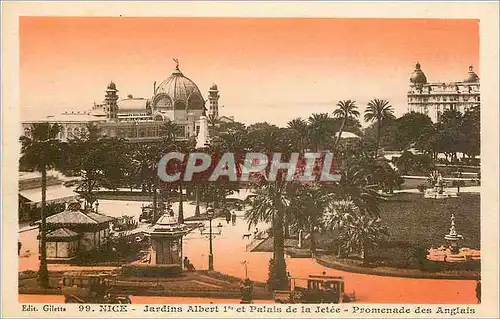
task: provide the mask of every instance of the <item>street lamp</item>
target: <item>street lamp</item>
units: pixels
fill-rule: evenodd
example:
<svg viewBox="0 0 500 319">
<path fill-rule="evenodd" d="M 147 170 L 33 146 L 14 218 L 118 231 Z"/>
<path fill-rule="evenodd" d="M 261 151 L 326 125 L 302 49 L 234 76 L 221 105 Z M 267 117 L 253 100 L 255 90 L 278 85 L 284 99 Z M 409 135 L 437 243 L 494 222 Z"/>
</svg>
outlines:
<svg viewBox="0 0 500 319">
<path fill-rule="evenodd" d="M 207 216 L 209 220 L 209 259 L 208 264 L 209 271 L 213 271 L 214 270 L 213 261 L 213 248 L 212 219 L 213 219 L 215 214 L 214 210 L 212 206 L 209 206 L 206 211 Z"/>
</svg>

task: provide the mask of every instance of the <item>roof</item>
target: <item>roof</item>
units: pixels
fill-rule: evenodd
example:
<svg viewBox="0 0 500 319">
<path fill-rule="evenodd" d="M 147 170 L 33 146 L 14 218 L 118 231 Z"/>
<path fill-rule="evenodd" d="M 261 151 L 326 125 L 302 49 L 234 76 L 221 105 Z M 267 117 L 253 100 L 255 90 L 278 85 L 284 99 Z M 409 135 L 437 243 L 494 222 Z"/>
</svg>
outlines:
<svg viewBox="0 0 500 319">
<path fill-rule="evenodd" d="M 472 83 L 477 83 L 479 82 L 479 78 L 477 74 L 474 71 L 473 65 L 469 67 L 468 78 L 463 82 Z"/>
<path fill-rule="evenodd" d="M 359 138 L 359 136 L 353 133 L 347 131 L 343 131 L 341 135 L 341 139 L 354 138 Z M 338 133 L 336 133 L 335 136 L 338 136 Z"/>
<path fill-rule="evenodd" d="M 47 203 L 61 203 L 76 199 L 80 196 L 70 188 L 66 187 L 63 185 L 55 185 L 53 186 L 48 186 L 46 193 L 46 199 Z M 37 204 L 41 203 L 41 188 L 36 188 L 34 189 L 28 189 L 19 191 L 19 195 L 26 198 L 31 202 Z"/>
<path fill-rule="evenodd" d="M 76 113 L 64 113 L 56 115 L 50 115 L 44 118 L 39 118 L 22 121 L 22 124 L 27 124 L 43 122 L 55 123 L 56 122 L 73 122 L 78 123 L 85 122 L 83 123 L 89 122 L 102 121 L 106 120 L 101 117 L 92 115 L 88 113 L 80 112 Z"/>
<path fill-rule="evenodd" d="M 200 109 L 203 107 L 204 103 L 201 93 L 197 85 L 190 79 L 184 76 L 177 65 L 176 69 L 174 71 L 171 76 L 164 81 L 160 83 L 155 93 L 157 95 L 162 93 L 168 95 L 174 103 L 177 101 L 181 101 L 186 104 L 194 104 L 188 108 L 193 109 Z M 195 100 L 189 103 L 191 97 L 196 98 Z"/>
<path fill-rule="evenodd" d="M 75 237 L 79 236 L 79 234 L 69 229 L 65 228 L 59 228 L 57 229 L 52 231 L 48 233 L 47 233 L 46 237 L 49 238 L 62 238 Z"/>
<path fill-rule="evenodd" d="M 427 83 L 427 79 L 424 73 L 421 69 L 421 67 L 420 63 L 417 62 L 415 69 L 410 78 L 410 82 L 411 82 L 414 84 L 425 84 Z"/>
<path fill-rule="evenodd" d="M 153 226 L 153 227 L 147 230 L 147 233 L 150 235 L 162 236 L 167 237 L 172 237 L 183 236 L 189 232 L 187 225 L 178 223 L 178 216 L 175 215 L 171 217 L 169 213 L 164 213 L 158 220 Z"/>
<path fill-rule="evenodd" d="M 117 102 L 118 106 L 118 113 L 125 110 L 142 110 L 144 113 L 146 110 L 146 108 L 148 100 L 144 98 L 128 98 L 126 99 L 122 99 Z"/>
<path fill-rule="evenodd" d="M 114 218 L 101 214 L 95 213 L 86 213 L 79 211 L 66 210 L 62 212 L 48 217 L 47 216 L 46 222 L 49 224 L 59 224 L 88 225 L 97 225 L 105 223 L 113 220 Z"/>
</svg>

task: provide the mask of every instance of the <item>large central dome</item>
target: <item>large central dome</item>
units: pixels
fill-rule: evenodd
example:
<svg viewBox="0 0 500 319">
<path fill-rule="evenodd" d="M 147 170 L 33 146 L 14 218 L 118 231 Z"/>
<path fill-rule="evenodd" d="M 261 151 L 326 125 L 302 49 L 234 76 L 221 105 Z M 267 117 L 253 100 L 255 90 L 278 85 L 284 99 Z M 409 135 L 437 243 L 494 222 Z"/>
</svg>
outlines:
<svg viewBox="0 0 500 319">
<path fill-rule="evenodd" d="M 198 110 L 203 109 L 205 104 L 200 91 L 196 84 L 190 79 L 184 76 L 180 70 L 177 62 L 176 68 L 170 76 L 158 86 L 155 92 L 154 103 L 157 108 L 183 110 Z"/>
</svg>

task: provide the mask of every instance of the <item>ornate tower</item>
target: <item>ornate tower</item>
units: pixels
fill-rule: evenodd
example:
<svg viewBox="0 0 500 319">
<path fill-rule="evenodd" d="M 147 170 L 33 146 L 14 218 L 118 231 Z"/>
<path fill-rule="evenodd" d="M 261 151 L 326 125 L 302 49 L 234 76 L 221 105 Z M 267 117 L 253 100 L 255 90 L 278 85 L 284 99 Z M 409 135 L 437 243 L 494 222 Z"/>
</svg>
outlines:
<svg viewBox="0 0 500 319">
<path fill-rule="evenodd" d="M 208 115 L 212 115 L 213 114 L 217 119 L 219 116 L 218 104 L 219 96 L 220 98 L 218 88 L 216 84 L 214 84 L 210 87 L 208 96 L 209 102 L 209 106 Z"/>
<path fill-rule="evenodd" d="M 118 91 L 115 84 L 111 81 L 108 85 L 106 90 L 105 101 L 106 107 L 107 119 L 111 121 L 116 121 L 117 119 L 118 107 L 117 103 L 118 97 L 117 93 Z"/>
</svg>

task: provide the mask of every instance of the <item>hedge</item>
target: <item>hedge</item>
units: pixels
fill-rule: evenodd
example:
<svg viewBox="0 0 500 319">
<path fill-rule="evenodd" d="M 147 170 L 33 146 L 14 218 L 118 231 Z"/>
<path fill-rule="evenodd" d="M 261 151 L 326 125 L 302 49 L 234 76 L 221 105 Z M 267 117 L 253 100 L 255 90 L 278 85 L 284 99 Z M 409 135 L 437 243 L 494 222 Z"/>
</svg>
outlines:
<svg viewBox="0 0 500 319">
<path fill-rule="evenodd" d="M 174 276 L 180 274 L 182 270 L 181 266 L 177 264 L 160 264 L 156 265 L 144 264 L 129 264 L 127 265 L 123 265 L 121 269 L 121 274 L 129 276 L 148 277 L 165 277 Z"/>
</svg>

